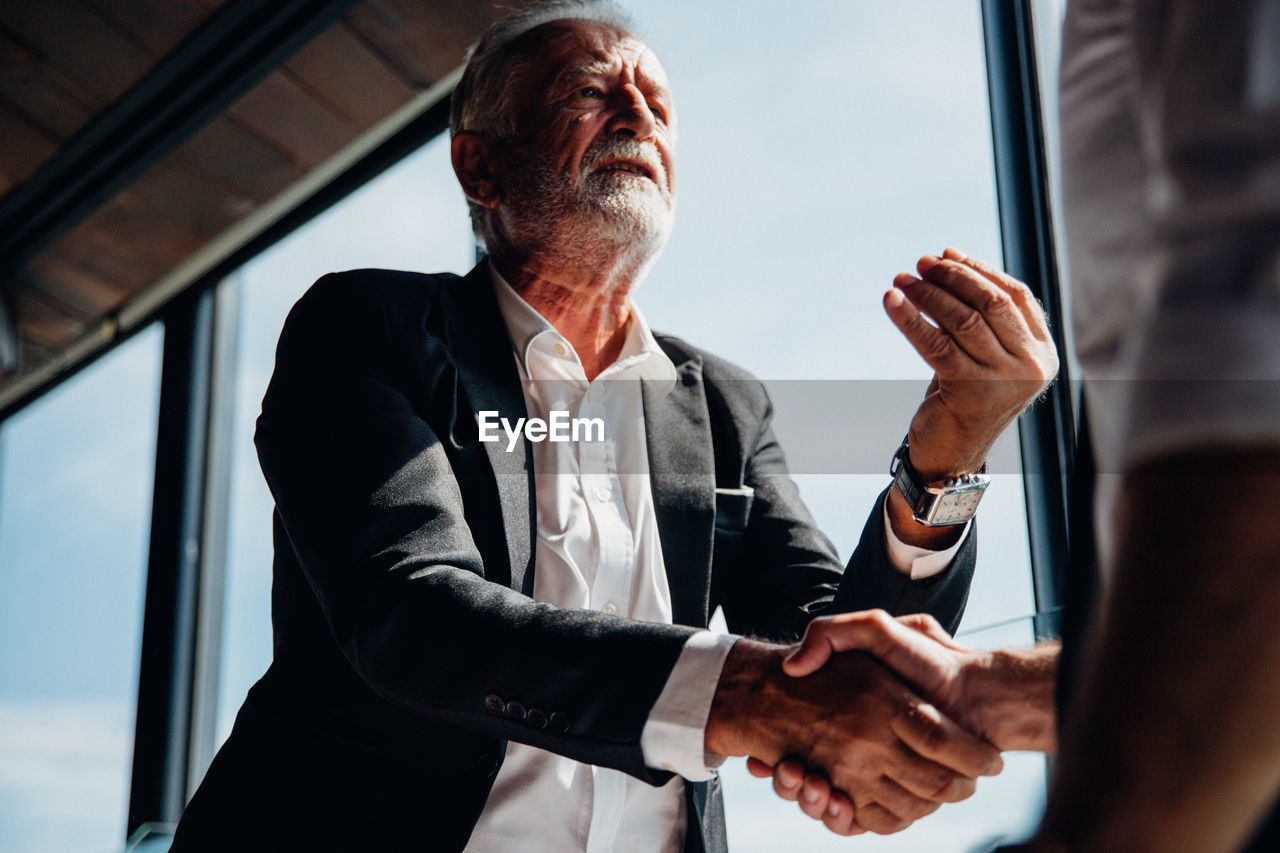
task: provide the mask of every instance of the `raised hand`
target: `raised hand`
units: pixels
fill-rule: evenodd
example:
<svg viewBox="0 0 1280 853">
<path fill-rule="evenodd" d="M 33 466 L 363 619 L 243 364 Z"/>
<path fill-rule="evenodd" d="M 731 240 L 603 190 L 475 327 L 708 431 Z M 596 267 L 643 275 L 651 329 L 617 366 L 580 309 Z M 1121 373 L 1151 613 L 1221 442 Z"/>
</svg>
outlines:
<svg viewBox="0 0 1280 853">
<path fill-rule="evenodd" d="M 884 299 L 886 313 L 935 373 L 925 399 L 914 416 L 908 432 L 912 464 L 927 481 L 979 470 L 995 440 L 1007 425 L 1036 398 L 1058 372 L 1058 358 L 1042 308 L 1025 285 L 988 264 L 949 247 L 941 257 L 926 255 L 917 262 L 918 277 L 900 273 Z"/>
</svg>

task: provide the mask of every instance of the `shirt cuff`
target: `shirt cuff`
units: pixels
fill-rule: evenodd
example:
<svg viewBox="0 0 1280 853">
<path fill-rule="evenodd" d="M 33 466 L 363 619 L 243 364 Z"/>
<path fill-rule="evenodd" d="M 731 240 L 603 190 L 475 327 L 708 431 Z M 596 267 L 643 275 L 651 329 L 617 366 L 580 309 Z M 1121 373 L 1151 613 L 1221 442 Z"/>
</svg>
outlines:
<svg viewBox="0 0 1280 853">
<path fill-rule="evenodd" d="M 725 660 L 738 635 L 699 631 L 688 638 L 643 728 L 640 743 L 646 766 L 675 773 L 690 781 L 703 781 L 712 778 L 726 757 L 705 750 L 705 730 L 711 706 Z"/>
<path fill-rule="evenodd" d="M 888 495 L 883 505 L 886 552 L 893 567 L 913 580 L 921 580 L 938 574 L 946 569 L 969 534 L 972 520 L 966 522 L 961 535 L 953 545 L 943 550 L 937 551 L 904 543 L 898 537 L 892 527 L 887 509 Z"/>
</svg>

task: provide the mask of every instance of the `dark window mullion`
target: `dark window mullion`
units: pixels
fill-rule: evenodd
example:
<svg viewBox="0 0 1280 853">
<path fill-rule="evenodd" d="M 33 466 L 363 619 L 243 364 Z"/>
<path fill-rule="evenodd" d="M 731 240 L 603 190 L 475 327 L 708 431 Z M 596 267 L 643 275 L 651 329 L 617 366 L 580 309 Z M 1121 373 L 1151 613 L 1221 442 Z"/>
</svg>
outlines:
<svg viewBox="0 0 1280 853">
<path fill-rule="evenodd" d="M 1056 255 L 1045 142 L 1036 65 L 1030 0 L 981 0 L 990 102 L 998 204 L 1005 269 L 1027 284 L 1043 304 L 1063 363 L 1059 378 L 1038 404 L 1020 418 L 1019 427 L 1037 614 L 1056 614 L 1063 604 L 1068 562 L 1069 473 L 1074 464 L 1075 430 L 1066 355 L 1066 329 Z M 1053 633 L 1053 618 L 1036 618 L 1037 637 Z"/>
<path fill-rule="evenodd" d="M 214 331 L 214 291 L 206 290 L 177 299 L 164 314 L 164 339 L 151 528 L 143 622 L 134 753 L 127 832 L 132 837 L 144 825 L 175 825 L 185 806 L 189 768 L 204 509 Z"/>
<path fill-rule="evenodd" d="M 192 703 L 191 736 L 187 786 L 188 797 L 194 792 L 212 760 L 217 744 L 216 731 L 222 644 L 223 617 L 234 442 L 236 362 L 240 314 L 240 273 L 234 273 L 215 288 L 211 350 L 208 430 L 204 500 L 202 510 L 200 577 Z"/>
</svg>

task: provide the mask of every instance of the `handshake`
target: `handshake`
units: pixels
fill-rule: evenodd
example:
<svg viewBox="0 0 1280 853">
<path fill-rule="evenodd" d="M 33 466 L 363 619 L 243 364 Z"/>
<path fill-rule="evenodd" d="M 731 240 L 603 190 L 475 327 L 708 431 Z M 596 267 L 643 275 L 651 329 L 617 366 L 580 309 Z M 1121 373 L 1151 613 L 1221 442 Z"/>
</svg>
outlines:
<svg viewBox="0 0 1280 853">
<path fill-rule="evenodd" d="M 1054 693 L 1058 647 L 1048 643 L 1026 651 L 978 652 L 956 644 L 932 616 L 918 614 L 895 619 L 879 610 L 818 618 L 811 623 L 800 645 L 785 647 L 744 639 L 736 642 L 725 663 L 706 727 L 705 748 L 724 755 L 745 755 L 753 775 L 773 778 L 775 790 L 785 799 L 799 800 L 802 811 L 843 835 L 898 832 L 945 803 L 964 800 L 975 792 L 977 777 L 996 775 L 1002 770 L 1001 750 L 1055 751 Z"/>
</svg>

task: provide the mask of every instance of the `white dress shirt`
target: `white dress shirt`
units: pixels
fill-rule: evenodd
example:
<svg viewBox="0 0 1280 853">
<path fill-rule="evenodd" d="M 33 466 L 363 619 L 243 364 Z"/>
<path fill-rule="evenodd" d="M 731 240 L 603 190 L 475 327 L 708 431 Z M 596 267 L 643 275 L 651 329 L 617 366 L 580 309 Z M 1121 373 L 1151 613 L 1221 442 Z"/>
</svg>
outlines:
<svg viewBox="0 0 1280 853">
<path fill-rule="evenodd" d="M 491 266 L 496 299 L 511 338 L 529 416 L 549 420 L 551 411 L 567 412 L 570 418 L 603 418 L 605 441 L 531 442 L 537 518 L 533 598 L 564 608 L 587 608 L 647 621 L 671 623 L 672 608 L 650 486 L 644 417 L 639 380 L 648 380 L 663 394 L 673 387 L 677 373 L 634 304 L 620 357 L 589 382 L 571 343 L 518 295 Z M 722 759 L 704 752 L 704 732 L 715 689 L 727 653 L 737 637 L 703 631 L 689 638 L 642 731 L 641 745 L 646 764 L 679 774 L 663 787 L 653 787 L 622 772 L 585 764 L 533 747 L 510 741 L 504 762 L 466 849 L 475 853 L 517 850 L 527 853 L 679 851 L 683 846 L 687 820 L 682 778 L 696 781 L 711 778 Z M 937 553 L 900 543 L 886 522 L 890 561 L 913 578 L 927 577 L 947 567 L 958 546 Z"/>
<path fill-rule="evenodd" d="M 1067 4 L 1060 81 L 1063 187 L 1075 343 L 1084 375 L 1099 475 L 1098 526 L 1101 552 L 1112 553 L 1110 515 L 1120 474 L 1152 458 L 1191 447 L 1272 445 L 1280 439 L 1280 232 L 1280 2 L 1259 0 L 1217 4 L 1186 0 L 1142 4 L 1129 0 L 1093 0 Z"/>
</svg>

